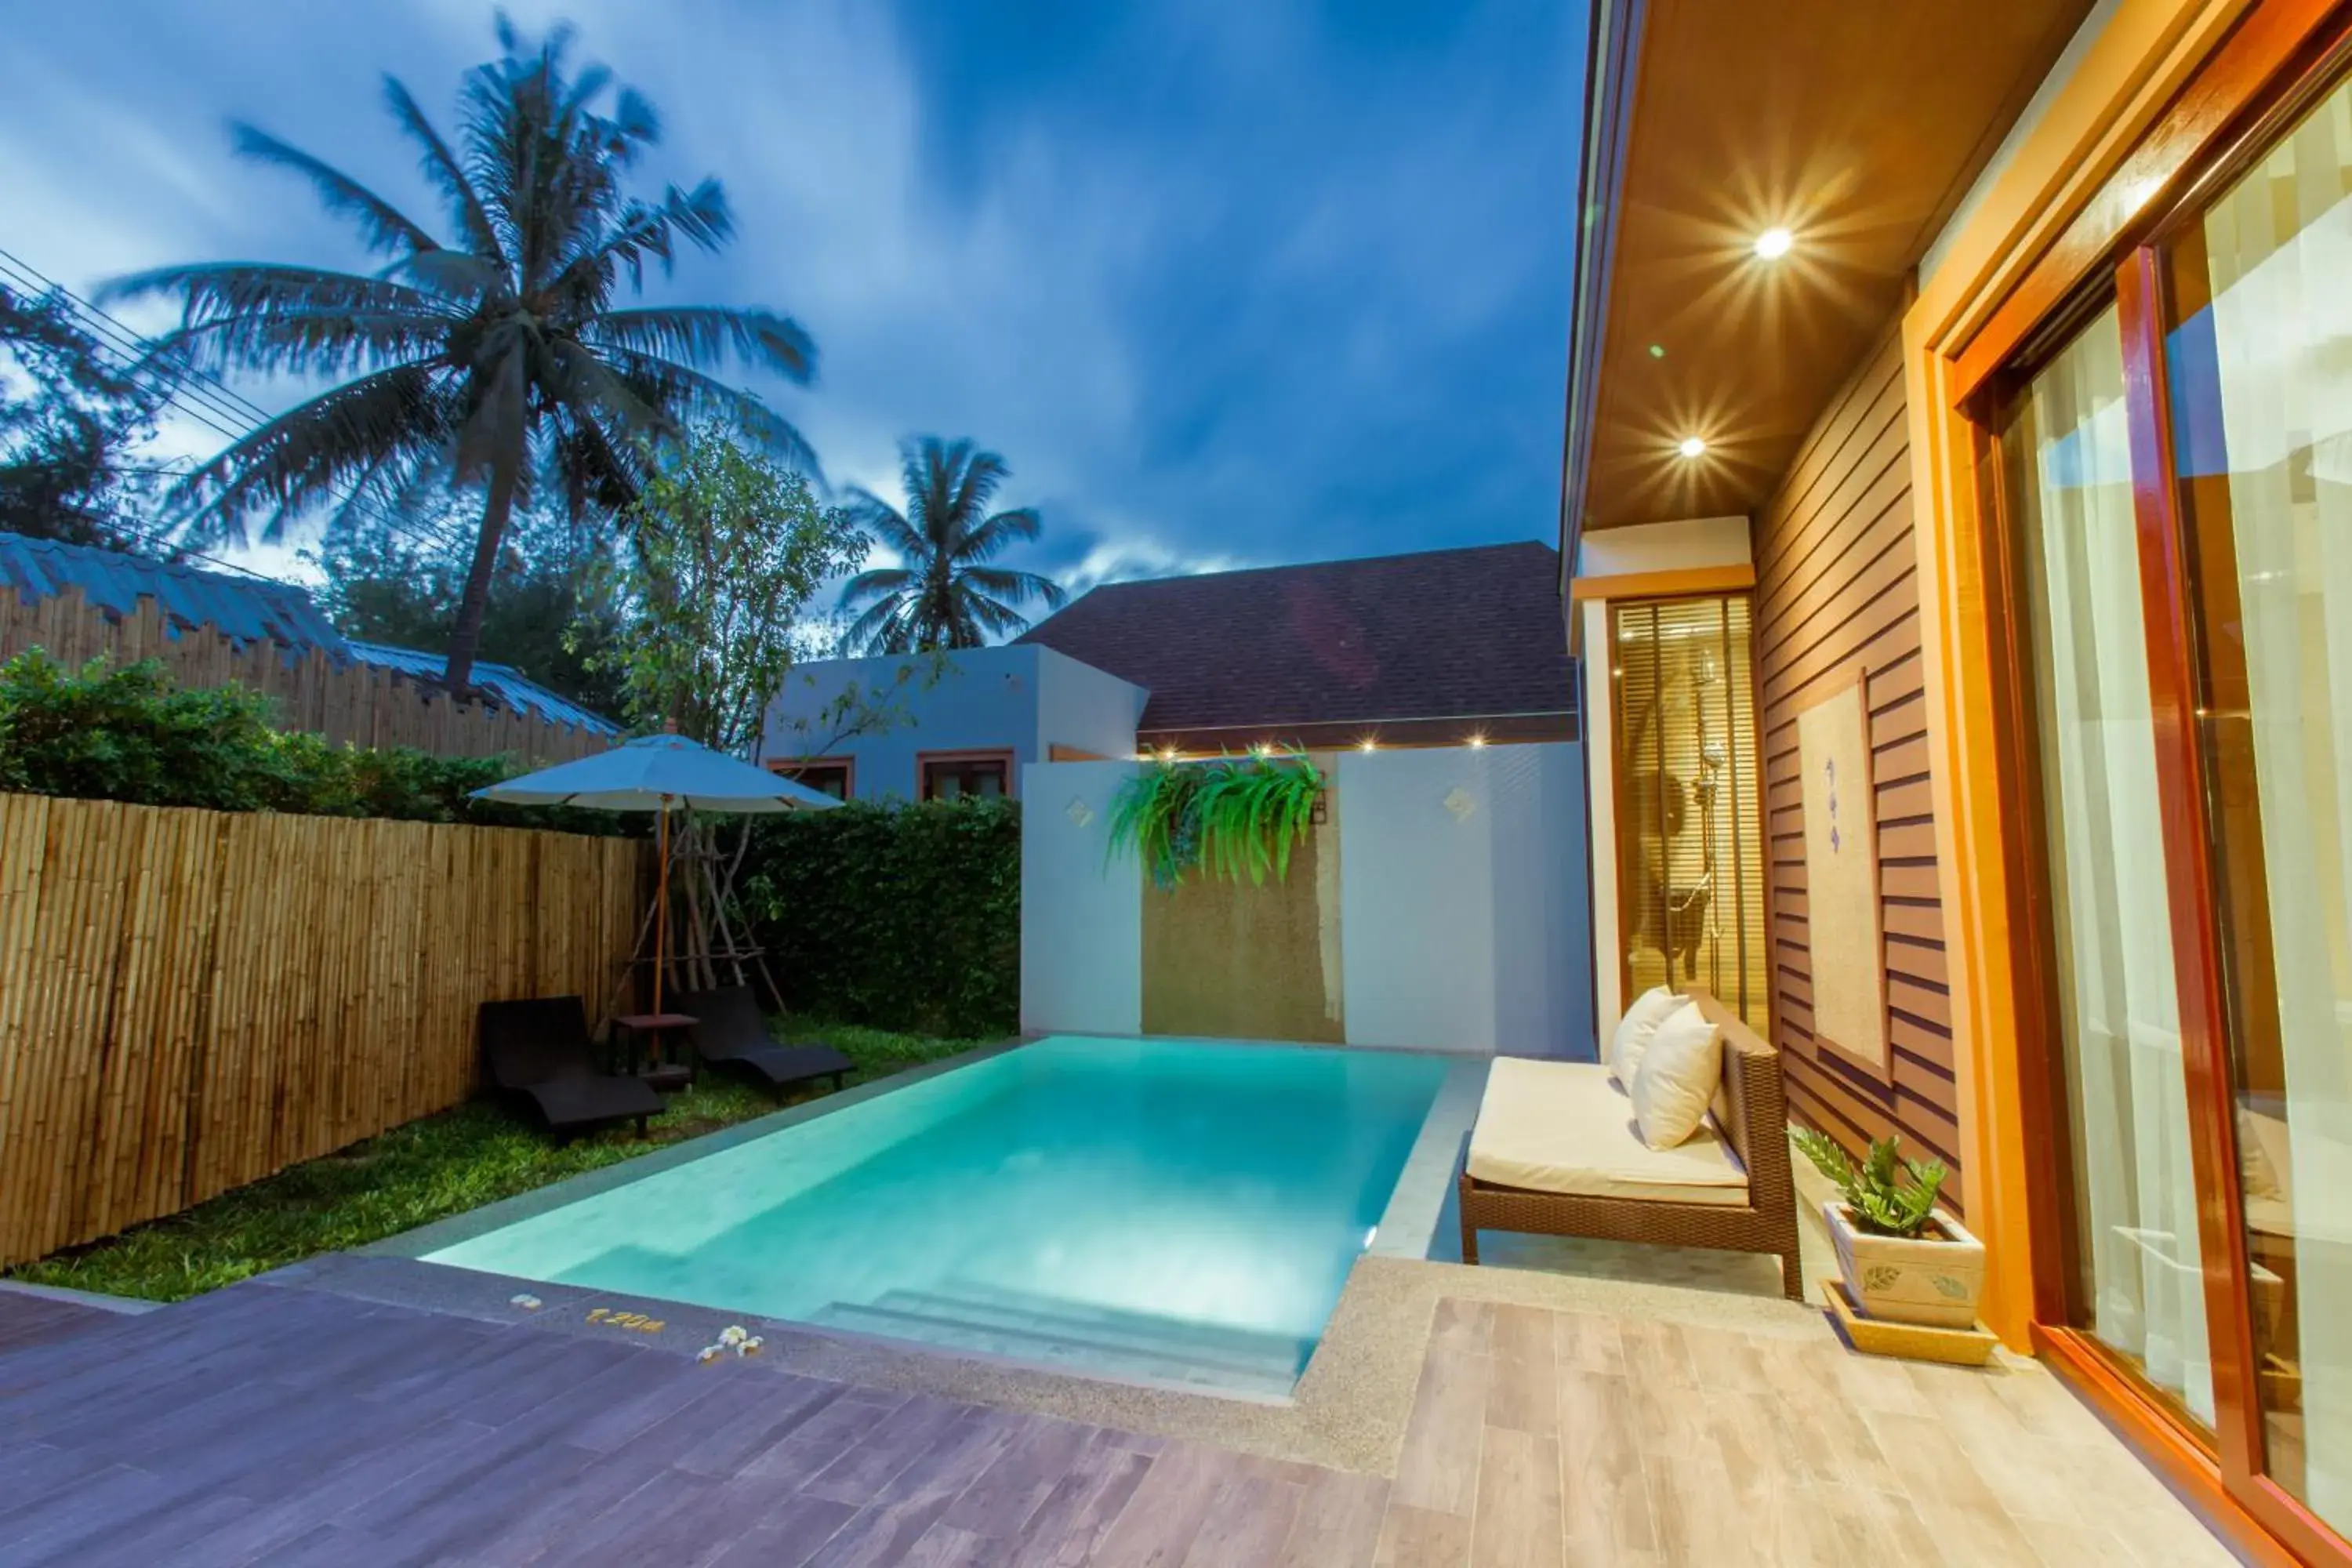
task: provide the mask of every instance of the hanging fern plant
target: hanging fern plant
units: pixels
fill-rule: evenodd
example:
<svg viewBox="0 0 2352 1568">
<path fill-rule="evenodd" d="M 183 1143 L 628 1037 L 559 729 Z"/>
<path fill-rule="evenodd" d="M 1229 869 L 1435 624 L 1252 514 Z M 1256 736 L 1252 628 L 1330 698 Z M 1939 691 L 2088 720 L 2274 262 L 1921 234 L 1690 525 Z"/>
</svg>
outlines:
<svg viewBox="0 0 2352 1568">
<path fill-rule="evenodd" d="M 1302 751 L 1283 758 L 1232 758 L 1199 763 L 1163 763 L 1126 781 L 1112 805 L 1109 852 L 1133 850 L 1141 859 L 1157 888 L 1172 890 L 1195 868 L 1229 881 L 1263 884 L 1268 873 L 1286 880 L 1293 846 L 1306 837 L 1326 783 L 1320 772 Z"/>
</svg>

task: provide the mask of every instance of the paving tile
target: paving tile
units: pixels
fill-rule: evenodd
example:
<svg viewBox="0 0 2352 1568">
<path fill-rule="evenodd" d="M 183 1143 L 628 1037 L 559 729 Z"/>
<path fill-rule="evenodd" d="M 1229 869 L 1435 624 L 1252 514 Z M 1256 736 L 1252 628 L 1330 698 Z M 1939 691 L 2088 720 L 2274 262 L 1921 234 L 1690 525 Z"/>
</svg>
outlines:
<svg viewBox="0 0 2352 1568">
<path fill-rule="evenodd" d="M 1486 1430 L 1479 1469 L 1477 1504 L 1474 1519 L 1470 1561 L 1475 1568 L 1562 1568 L 1565 1536 L 1557 1441 L 1492 1425 Z"/>
<path fill-rule="evenodd" d="M 1376 1568 L 1464 1568 L 1469 1559 L 1472 1533 L 1471 1517 L 1391 1501 L 1374 1557 Z"/>
<path fill-rule="evenodd" d="M 1274 1568 L 1279 1562 L 1299 1507 L 1298 1484 L 1246 1469 L 1222 1487 L 1181 1561 L 1189 1568 Z"/>
<path fill-rule="evenodd" d="M 1468 1517 L 1475 1497 L 1475 1461 L 1484 1424 L 1491 1363 L 1490 1357 L 1433 1348 L 1426 1359 L 1402 1441 L 1393 1495 L 1396 1503 Z"/>
<path fill-rule="evenodd" d="M 1379 1477 L 1325 1470 L 1302 1488 L 1299 1510 L 1281 1559 L 1282 1568 L 1360 1568 L 1372 1562 L 1391 1488 L 1387 1480 Z"/>
<path fill-rule="evenodd" d="M 834 1461 L 812 1478 L 800 1489 L 810 1495 L 863 1506 L 876 1500 L 889 1484 L 912 1467 L 957 1426 L 975 1412 L 971 1406 L 927 1395 L 918 1395 L 886 1412 Z M 813 1420 L 803 1433 L 817 1426 Z"/>
<path fill-rule="evenodd" d="M 1160 1458 L 1112 1444 L 1106 1435 L 1090 1444 L 1026 1520 L 1013 1542 L 1015 1561 L 1066 1568 L 1092 1562 L 1098 1545 Z"/>
</svg>

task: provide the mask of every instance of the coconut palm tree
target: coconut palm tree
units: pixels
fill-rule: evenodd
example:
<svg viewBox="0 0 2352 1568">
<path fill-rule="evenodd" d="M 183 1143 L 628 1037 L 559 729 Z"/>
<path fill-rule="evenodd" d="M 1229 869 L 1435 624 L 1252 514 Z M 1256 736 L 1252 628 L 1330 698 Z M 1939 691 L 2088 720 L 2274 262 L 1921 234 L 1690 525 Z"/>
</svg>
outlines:
<svg viewBox="0 0 2352 1568">
<path fill-rule="evenodd" d="M 351 175 L 250 125 L 233 128 L 241 154 L 295 173 L 388 264 L 372 275 L 275 263 L 225 262 L 163 268 L 117 280 L 109 297 L 165 296 L 180 301 L 181 321 L 152 351 L 162 365 L 338 378 L 339 384 L 269 420 L 189 475 L 168 499 L 199 538 L 241 538 L 255 513 L 274 538 L 289 520 L 331 502 L 329 525 L 458 491 L 480 493 L 480 521 L 448 653 L 447 684 L 467 689 L 500 540 L 514 509 L 557 484 L 572 515 L 621 510 L 635 495 L 654 440 L 709 417 L 741 426 L 811 473 L 815 469 L 798 435 L 749 394 L 713 379 L 707 369 L 726 359 L 805 384 L 814 373 L 815 347 L 798 324 L 763 310 L 618 305 L 640 294 L 649 262 L 668 273 L 681 243 L 714 252 L 732 236 L 732 216 L 716 178 L 646 200 L 626 194 L 623 178 L 659 134 L 652 107 L 600 67 L 569 68 L 565 28 L 531 49 L 501 16 L 501 58 L 468 72 L 461 88 L 457 142 L 446 141 L 399 80 L 386 78 L 387 106 L 447 214 L 457 241 L 448 245 Z"/>
<path fill-rule="evenodd" d="M 1036 539 L 1042 521 L 1034 508 L 988 514 L 987 503 L 1011 471 L 1003 458 L 963 439 L 953 443 L 926 436 L 903 447 L 902 481 L 908 503 L 905 514 L 864 489 L 850 489 L 847 510 L 858 526 L 902 559 L 902 566 L 864 572 L 843 586 L 842 610 L 863 609 L 845 635 L 850 647 L 875 653 L 900 653 L 981 646 L 990 634 L 1015 635 L 1030 624 L 1013 606 L 1034 596 L 1056 609 L 1067 599 L 1061 586 L 1042 575 L 987 564 L 1009 544 Z"/>
</svg>

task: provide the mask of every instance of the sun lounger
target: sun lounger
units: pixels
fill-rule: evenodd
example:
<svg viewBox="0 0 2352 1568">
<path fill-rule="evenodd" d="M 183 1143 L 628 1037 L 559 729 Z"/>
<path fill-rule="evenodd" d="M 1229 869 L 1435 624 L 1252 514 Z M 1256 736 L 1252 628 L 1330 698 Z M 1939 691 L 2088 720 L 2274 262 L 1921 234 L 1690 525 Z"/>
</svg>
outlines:
<svg viewBox="0 0 2352 1568">
<path fill-rule="evenodd" d="M 1496 1059 L 1458 1186 L 1463 1260 L 1477 1264 L 1480 1229 L 1757 1252 L 1778 1256 L 1786 1296 L 1803 1300 L 1780 1053 L 1715 998 L 1695 988 L 1690 993 L 1719 1032 L 1723 1058 L 1724 1114 L 1677 1148 L 1659 1152 L 1646 1148 L 1633 1126 L 1626 1097 L 1600 1064 Z"/>
<path fill-rule="evenodd" d="M 772 1039 L 749 985 L 733 985 L 703 992 L 679 994 L 673 999 L 677 1009 L 698 1020 L 691 1035 L 698 1056 L 707 1064 L 756 1078 L 778 1091 L 828 1077 L 836 1090 L 856 1065 L 839 1051 L 823 1043 L 781 1044 Z"/>
<path fill-rule="evenodd" d="M 665 1109 L 658 1094 L 640 1079 L 606 1073 L 597 1065 L 581 996 L 484 1003 L 477 1017 L 484 1079 L 509 1096 L 529 1101 L 550 1130 L 562 1135 L 617 1121 L 635 1120 L 641 1136 L 648 1118 Z"/>
</svg>

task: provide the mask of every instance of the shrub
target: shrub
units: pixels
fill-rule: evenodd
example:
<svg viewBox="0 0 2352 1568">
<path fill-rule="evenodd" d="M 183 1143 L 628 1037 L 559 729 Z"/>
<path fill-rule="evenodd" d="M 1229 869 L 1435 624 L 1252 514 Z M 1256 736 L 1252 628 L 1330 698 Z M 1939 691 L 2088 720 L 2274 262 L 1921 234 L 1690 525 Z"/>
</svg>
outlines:
<svg viewBox="0 0 2352 1568">
<path fill-rule="evenodd" d="M 1817 1168 L 1838 1187 L 1858 1229 L 1873 1234 L 1908 1238 L 1919 1237 L 1927 1228 L 1947 1172 L 1942 1163 L 1898 1159 L 1898 1141 L 1892 1137 L 1872 1142 L 1864 1163 L 1856 1167 L 1841 1145 L 1816 1130 L 1801 1128 L 1794 1133 L 1797 1146 Z"/>
<path fill-rule="evenodd" d="M 411 748 L 361 749 L 274 727 L 271 699 L 234 685 L 215 689 L 179 689 L 155 660 L 118 667 L 95 659 L 77 671 L 36 648 L 0 665 L 0 791 L 120 801 L 141 805 L 539 827 L 595 834 L 642 833 L 645 820 L 575 810 L 515 807 L 471 800 L 470 792 L 522 771 L 513 758 L 443 759 Z"/>
<path fill-rule="evenodd" d="M 977 800 L 890 806 L 854 803 L 828 812 L 790 813 L 756 819 L 737 889 L 788 1008 L 888 1028 L 963 1036 L 1003 1035 L 1018 1027 L 1020 955 L 1020 809 L 1016 802 Z"/>
</svg>

